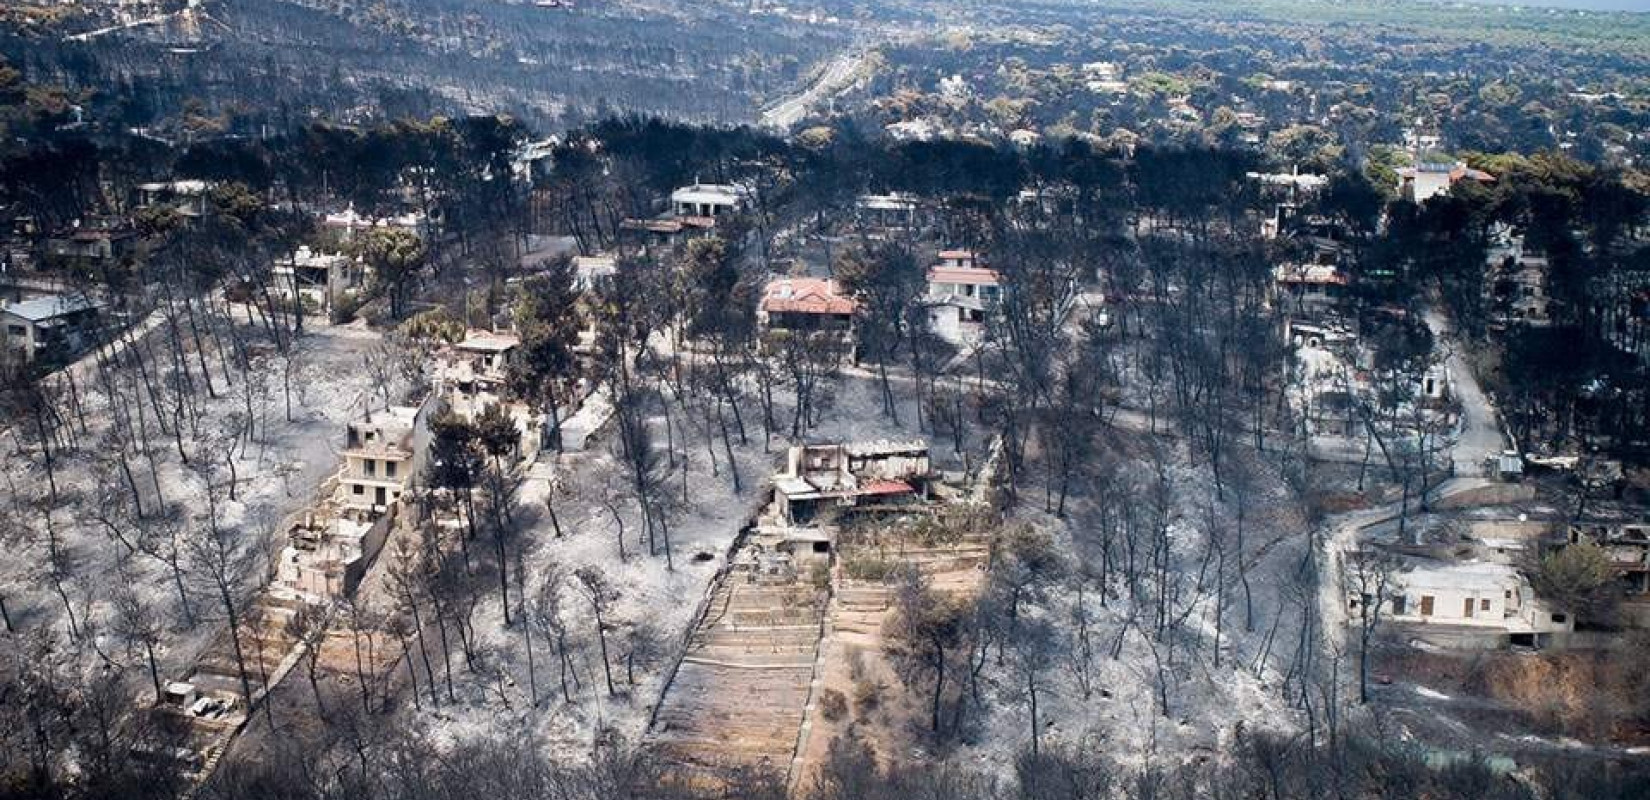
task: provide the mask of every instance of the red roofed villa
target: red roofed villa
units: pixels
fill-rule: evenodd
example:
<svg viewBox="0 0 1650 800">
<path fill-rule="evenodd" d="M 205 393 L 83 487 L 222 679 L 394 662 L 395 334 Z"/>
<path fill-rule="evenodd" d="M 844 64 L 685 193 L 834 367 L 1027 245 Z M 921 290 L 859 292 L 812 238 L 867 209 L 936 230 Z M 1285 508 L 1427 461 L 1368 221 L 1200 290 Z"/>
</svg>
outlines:
<svg viewBox="0 0 1650 800">
<path fill-rule="evenodd" d="M 939 252 L 940 263 L 930 268 L 927 275 L 928 287 L 927 297 L 930 329 L 939 337 L 955 345 L 962 346 L 977 341 L 983 330 L 986 313 L 1001 297 L 1000 276 L 995 270 L 981 266 L 973 252 L 965 250 L 948 250 Z"/>
<path fill-rule="evenodd" d="M 800 331 L 850 331 L 857 304 L 853 298 L 845 294 L 834 280 L 802 277 L 788 277 L 773 280 L 766 287 L 758 309 L 758 321 L 768 329 Z"/>
</svg>

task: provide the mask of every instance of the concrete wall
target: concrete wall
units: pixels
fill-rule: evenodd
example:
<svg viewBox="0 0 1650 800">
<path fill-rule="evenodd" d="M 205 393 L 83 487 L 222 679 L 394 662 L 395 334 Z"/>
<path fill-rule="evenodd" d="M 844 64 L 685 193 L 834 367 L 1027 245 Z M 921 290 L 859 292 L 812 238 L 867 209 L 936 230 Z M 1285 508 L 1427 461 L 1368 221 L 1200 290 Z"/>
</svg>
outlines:
<svg viewBox="0 0 1650 800">
<path fill-rule="evenodd" d="M 388 512 L 376 520 L 361 540 L 361 556 L 346 566 L 343 578 L 343 591 L 345 595 L 352 594 L 383 548 L 389 533 L 393 528 L 407 502 L 392 504 Z"/>
<path fill-rule="evenodd" d="M 1531 542 L 1539 540 L 1559 529 L 1561 523 L 1542 521 L 1520 521 L 1515 520 L 1475 520 L 1468 523 L 1467 535 L 1475 539 L 1504 539 L 1525 542 Z"/>
<path fill-rule="evenodd" d="M 1432 501 L 1431 507 L 1436 510 L 1449 510 L 1488 505 L 1502 505 L 1529 501 L 1535 499 L 1536 491 L 1534 485 L 1516 484 L 1493 484 L 1464 491 Z"/>
</svg>

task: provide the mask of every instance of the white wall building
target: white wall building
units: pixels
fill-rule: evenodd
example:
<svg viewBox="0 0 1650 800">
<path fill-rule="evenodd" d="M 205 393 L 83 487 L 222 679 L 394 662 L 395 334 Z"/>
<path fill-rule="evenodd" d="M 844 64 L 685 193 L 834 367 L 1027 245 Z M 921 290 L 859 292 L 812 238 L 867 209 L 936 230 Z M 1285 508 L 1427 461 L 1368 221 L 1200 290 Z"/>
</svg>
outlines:
<svg viewBox="0 0 1650 800">
<path fill-rule="evenodd" d="M 940 263 L 929 269 L 926 299 L 930 329 L 933 333 L 951 344 L 961 347 L 977 343 L 984 334 L 986 318 L 991 309 L 1001 298 L 1001 279 L 996 271 L 980 265 L 974 253 L 964 250 L 950 250 L 939 253 Z"/>
<path fill-rule="evenodd" d="M 1457 645 L 1482 647 L 1512 644 L 1544 645 L 1552 642 L 1554 635 L 1574 631 L 1574 619 L 1569 613 L 1552 608 L 1537 598 L 1529 582 L 1514 567 L 1489 562 L 1471 562 L 1418 568 L 1393 576 L 1393 588 L 1386 601 L 1389 620 L 1415 633 L 1435 629 L 1441 639 Z M 1368 598 L 1353 598 L 1354 607 Z"/>
<path fill-rule="evenodd" d="M 300 247 L 290 255 L 272 265 L 272 290 L 277 297 L 284 300 L 298 299 L 322 313 L 329 313 L 336 302 L 347 293 L 362 289 L 366 283 L 367 267 L 358 261 L 342 254 L 312 251 L 307 245 Z"/>
<path fill-rule="evenodd" d="M 670 199 L 672 214 L 678 217 L 716 217 L 742 210 L 750 198 L 750 190 L 743 186 L 727 184 L 697 184 L 681 188 L 672 193 Z"/>
<path fill-rule="evenodd" d="M 80 295 L 52 295 L 0 307 L 0 341 L 16 353 L 21 362 L 30 363 L 38 359 L 52 361 L 66 359 L 78 353 L 92 343 L 102 305 Z"/>
<path fill-rule="evenodd" d="M 1447 194 L 1453 185 L 1462 180 L 1471 180 L 1482 183 L 1494 182 L 1495 178 L 1487 173 L 1468 167 L 1465 162 L 1447 163 L 1421 163 L 1415 166 L 1398 170 L 1398 194 L 1418 204 L 1440 195 Z"/>
<path fill-rule="evenodd" d="M 382 513 L 399 500 L 423 466 L 430 436 L 428 421 L 443 404 L 433 397 L 418 406 L 394 406 L 367 414 L 349 423 L 344 455 L 346 462 L 339 478 L 339 501 L 347 508 Z"/>
</svg>

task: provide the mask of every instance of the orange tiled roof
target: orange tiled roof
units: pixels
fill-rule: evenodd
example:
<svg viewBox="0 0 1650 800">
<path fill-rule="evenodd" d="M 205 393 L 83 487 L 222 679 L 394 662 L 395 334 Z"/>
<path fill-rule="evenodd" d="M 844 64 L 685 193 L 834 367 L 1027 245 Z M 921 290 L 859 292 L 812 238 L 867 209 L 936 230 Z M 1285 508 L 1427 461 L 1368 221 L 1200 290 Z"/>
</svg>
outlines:
<svg viewBox="0 0 1650 800">
<path fill-rule="evenodd" d="M 946 283 L 972 285 L 997 285 L 1001 282 L 997 271 L 988 268 L 968 267 L 956 267 L 939 265 L 930 268 L 928 272 L 928 282 L 933 283 Z"/>
<path fill-rule="evenodd" d="M 852 298 L 841 294 L 834 280 L 811 278 L 784 278 L 769 282 L 760 305 L 763 311 L 771 313 L 787 313 L 852 315 L 858 306 Z"/>
</svg>

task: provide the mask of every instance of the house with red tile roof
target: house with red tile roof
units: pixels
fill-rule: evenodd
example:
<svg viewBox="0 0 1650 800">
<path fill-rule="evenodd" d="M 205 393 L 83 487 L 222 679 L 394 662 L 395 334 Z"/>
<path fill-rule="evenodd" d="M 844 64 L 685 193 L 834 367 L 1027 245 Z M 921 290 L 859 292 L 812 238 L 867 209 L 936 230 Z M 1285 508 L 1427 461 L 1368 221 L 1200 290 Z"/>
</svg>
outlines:
<svg viewBox="0 0 1650 800">
<path fill-rule="evenodd" d="M 1001 277 L 995 270 L 982 266 L 974 253 L 966 250 L 946 250 L 939 254 L 940 262 L 929 269 L 927 274 L 928 288 L 926 298 L 930 330 L 941 338 L 959 347 L 977 342 L 983 334 L 987 312 L 1001 297 Z"/>
<path fill-rule="evenodd" d="M 1399 187 L 1398 194 L 1418 204 L 1439 195 L 1447 194 L 1454 185 L 1465 179 L 1480 183 L 1492 183 L 1497 179 L 1487 172 L 1471 168 L 1464 162 L 1457 161 L 1452 163 L 1422 163 L 1398 170 Z"/>
<path fill-rule="evenodd" d="M 785 277 L 773 280 L 766 286 L 758 308 L 758 321 L 766 329 L 804 332 L 827 331 L 850 332 L 857 309 L 857 301 L 845 292 L 835 280 L 805 277 Z"/>
<path fill-rule="evenodd" d="M 794 446 L 788 451 L 785 470 L 774 477 L 775 499 L 779 518 L 786 526 L 799 527 L 817 524 L 820 514 L 829 508 L 840 514 L 868 507 L 898 507 L 927 498 L 927 487 L 932 471 L 927 442 L 920 441 L 878 441 Z"/>
</svg>

